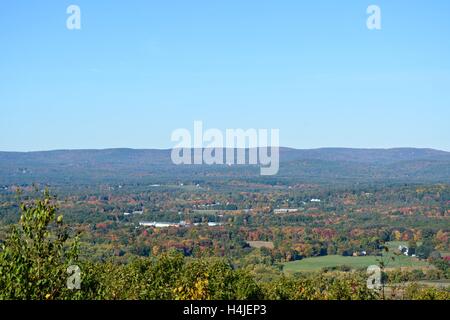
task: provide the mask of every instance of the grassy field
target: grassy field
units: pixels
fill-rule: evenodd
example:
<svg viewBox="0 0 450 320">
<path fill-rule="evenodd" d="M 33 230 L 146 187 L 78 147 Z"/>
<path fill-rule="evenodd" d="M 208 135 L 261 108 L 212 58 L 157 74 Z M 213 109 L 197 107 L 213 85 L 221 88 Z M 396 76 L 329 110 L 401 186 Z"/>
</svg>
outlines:
<svg viewBox="0 0 450 320">
<path fill-rule="evenodd" d="M 323 268 L 327 267 L 330 268 L 332 267 L 347 266 L 353 269 L 366 268 L 371 265 L 379 265 L 380 257 L 372 256 L 351 257 L 347 257 L 336 255 L 329 255 L 331 256 L 314 257 L 292 262 L 284 263 L 284 270 L 287 272 L 308 272 L 319 271 Z M 387 269 L 401 268 L 416 269 L 433 267 L 428 262 L 419 260 L 419 259 L 399 254 L 398 247 L 400 245 L 407 245 L 407 242 L 401 241 L 392 241 L 385 244 L 389 249 L 389 253 L 385 253 L 383 259 Z"/>
<path fill-rule="evenodd" d="M 331 256 L 314 257 L 292 262 L 284 263 L 284 272 L 308 272 L 319 271 L 325 267 L 336 267 L 345 265 L 353 269 L 366 268 L 371 265 L 378 265 L 377 257 L 373 256 L 353 257 L 347 257 L 336 255 L 329 255 Z M 404 256 L 397 256 L 391 253 L 390 256 L 394 256 L 395 260 L 391 260 L 386 263 L 386 268 L 390 269 L 391 268 L 426 268 L 431 266 L 427 262 L 419 260 L 415 258 Z M 388 260 L 385 257 L 384 260 Z"/>
<path fill-rule="evenodd" d="M 274 243 L 270 241 L 247 241 L 247 243 L 251 246 L 249 247 L 256 248 L 266 248 L 273 249 L 274 247 Z"/>
</svg>

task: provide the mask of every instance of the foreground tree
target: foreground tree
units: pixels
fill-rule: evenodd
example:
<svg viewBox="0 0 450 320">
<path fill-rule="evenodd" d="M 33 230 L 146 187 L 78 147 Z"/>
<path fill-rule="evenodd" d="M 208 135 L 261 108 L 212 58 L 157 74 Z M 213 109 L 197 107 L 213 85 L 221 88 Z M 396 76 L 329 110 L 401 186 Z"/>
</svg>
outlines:
<svg viewBox="0 0 450 320">
<path fill-rule="evenodd" d="M 63 225 L 63 215 L 56 216 L 57 208 L 55 204 L 55 200 L 51 198 L 49 192 L 45 190 L 43 198 L 21 206 L 21 217 L 18 225 L 13 226 L 8 238 L 0 248 L 0 299 L 62 299 L 75 298 L 75 292 L 67 289 L 67 268 L 77 262 L 77 239 L 67 246 L 68 235 Z"/>
</svg>

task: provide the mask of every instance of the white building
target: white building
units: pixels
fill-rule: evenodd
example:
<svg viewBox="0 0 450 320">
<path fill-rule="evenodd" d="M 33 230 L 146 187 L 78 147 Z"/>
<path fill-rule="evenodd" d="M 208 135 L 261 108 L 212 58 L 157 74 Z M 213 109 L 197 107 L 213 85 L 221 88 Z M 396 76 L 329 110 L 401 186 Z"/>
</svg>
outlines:
<svg viewBox="0 0 450 320">
<path fill-rule="evenodd" d="M 410 255 L 409 254 L 409 248 L 406 246 L 400 245 L 398 249 L 400 249 L 398 250 L 406 256 Z"/>
<path fill-rule="evenodd" d="M 220 226 L 224 224 L 221 223 L 213 222 L 208 222 L 208 226 L 212 227 L 216 226 Z"/>
<path fill-rule="evenodd" d="M 139 225 L 142 226 L 146 227 L 163 228 L 174 227 L 178 227 L 181 225 L 178 223 L 160 222 L 140 222 Z"/>
</svg>

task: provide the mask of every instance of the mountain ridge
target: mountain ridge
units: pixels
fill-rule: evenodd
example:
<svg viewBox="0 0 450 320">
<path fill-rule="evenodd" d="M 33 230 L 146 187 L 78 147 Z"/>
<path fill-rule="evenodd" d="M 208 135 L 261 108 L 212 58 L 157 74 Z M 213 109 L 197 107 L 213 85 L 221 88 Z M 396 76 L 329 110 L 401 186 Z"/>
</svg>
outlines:
<svg viewBox="0 0 450 320">
<path fill-rule="evenodd" d="M 250 179 L 263 180 L 315 182 L 333 183 L 340 181 L 358 182 L 362 181 L 431 182 L 450 182 L 450 152 L 427 148 L 397 148 L 383 149 L 333 148 L 297 149 L 281 147 L 280 152 L 280 171 L 275 177 L 260 177 L 258 166 L 237 165 L 229 167 L 224 165 L 185 165 L 177 166 L 172 163 L 170 156 L 171 149 L 142 149 L 120 148 L 63 150 L 21 152 L 0 152 L 0 185 L 40 183 L 61 183 L 65 184 L 122 182 L 167 181 L 206 179 L 225 179 Z"/>
</svg>

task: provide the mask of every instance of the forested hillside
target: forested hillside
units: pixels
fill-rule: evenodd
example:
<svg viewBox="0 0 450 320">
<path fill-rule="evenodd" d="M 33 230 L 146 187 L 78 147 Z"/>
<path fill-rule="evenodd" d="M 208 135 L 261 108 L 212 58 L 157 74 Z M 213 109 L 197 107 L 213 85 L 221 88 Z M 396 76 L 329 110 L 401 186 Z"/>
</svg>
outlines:
<svg viewBox="0 0 450 320">
<path fill-rule="evenodd" d="M 157 181 L 161 182 L 174 181 L 179 177 L 190 178 L 195 177 L 211 181 L 234 177 L 246 177 L 256 181 L 264 181 L 268 178 L 260 177 L 258 166 L 176 166 L 172 163 L 169 150 L 105 149 L 107 150 L 69 150 L 21 153 L 15 152 L 0 152 L 0 185 L 15 184 L 30 184 L 34 182 L 53 184 L 86 184 L 128 181 L 137 182 Z M 450 182 L 450 153 L 431 149 L 350 149 L 338 148 L 303 150 L 281 148 L 280 153 L 281 169 L 275 180 L 282 183 L 288 183 L 292 181 L 315 182 L 326 182 L 330 181 L 344 183 L 380 181 L 391 182 Z"/>
</svg>

